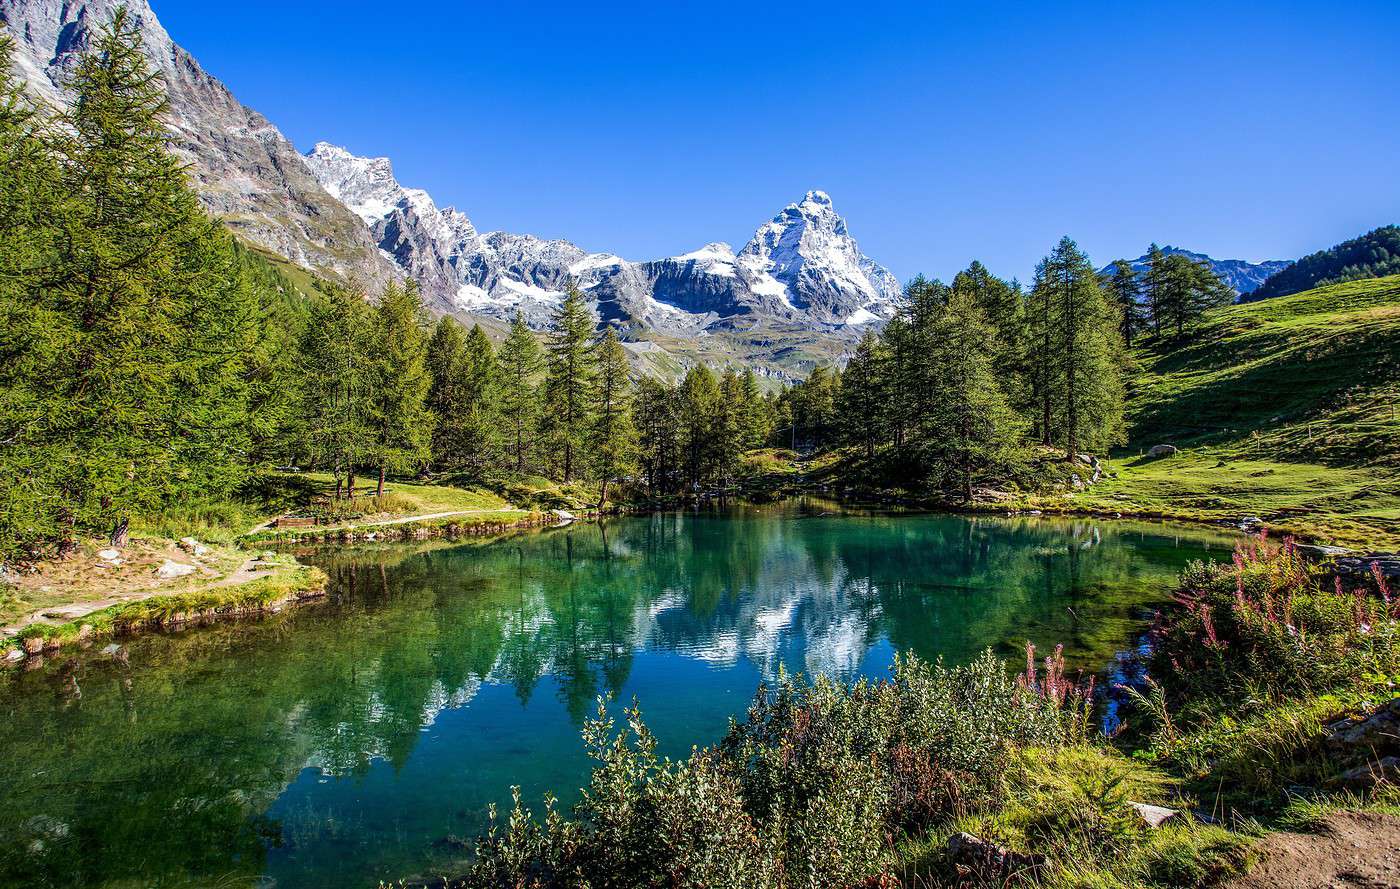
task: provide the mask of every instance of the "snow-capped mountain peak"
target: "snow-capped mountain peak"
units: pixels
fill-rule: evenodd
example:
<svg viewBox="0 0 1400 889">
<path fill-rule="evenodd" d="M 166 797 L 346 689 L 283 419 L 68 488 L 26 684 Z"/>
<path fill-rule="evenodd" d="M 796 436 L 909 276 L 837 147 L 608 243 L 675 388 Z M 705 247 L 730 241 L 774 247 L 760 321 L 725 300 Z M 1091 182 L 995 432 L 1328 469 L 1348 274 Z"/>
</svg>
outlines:
<svg viewBox="0 0 1400 889">
<path fill-rule="evenodd" d="M 796 307 L 837 323 L 867 323 L 871 317 L 886 318 L 892 314 L 902 289 L 892 274 L 864 254 L 849 233 L 846 221 L 835 209 L 829 195 L 822 190 L 809 191 L 801 202 L 788 205 L 769 222 L 760 227 L 739 255 L 739 261 L 756 275 L 769 275 L 793 293 Z M 846 321 L 855 316 L 859 321 Z"/>
<path fill-rule="evenodd" d="M 713 242 L 689 253 L 648 262 L 629 262 L 612 253 L 588 253 L 570 242 L 502 232 L 479 233 L 464 213 L 439 209 L 426 192 L 399 184 L 388 159 L 360 157 L 332 144 L 321 141 L 305 157 L 323 187 L 365 221 L 381 249 L 445 308 L 508 318 L 518 311 L 535 327 L 544 327 L 571 282 L 587 295 L 601 318 L 619 326 L 696 336 L 714 325 L 726 327 L 742 316 L 788 323 L 808 323 L 814 330 L 859 326 L 891 316 L 900 289 L 890 274 L 862 253 L 825 191 L 811 191 L 763 225 L 739 254 L 727 243 Z"/>
</svg>

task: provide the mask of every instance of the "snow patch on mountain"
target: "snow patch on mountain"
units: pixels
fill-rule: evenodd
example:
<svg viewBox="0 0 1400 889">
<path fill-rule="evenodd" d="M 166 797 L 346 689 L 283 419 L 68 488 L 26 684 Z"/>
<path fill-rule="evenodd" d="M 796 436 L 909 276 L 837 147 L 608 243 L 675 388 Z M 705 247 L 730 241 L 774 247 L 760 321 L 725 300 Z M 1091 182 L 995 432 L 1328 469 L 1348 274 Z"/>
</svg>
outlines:
<svg viewBox="0 0 1400 889">
<path fill-rule="evenodd" d="M 454 208 L 439 209 L 427 192 L 400 185 L 387 158 L 361 158 L 342 148 L 321 141 L 306 156 L 307 163 L 327 191 L 351 209 L 370 228 L 381 249 L 421 284 L 430 298 L 437 294 L 445 308 L 507 318 L 518 312 L 534 327 L 544 327 L 570 283 L 582 289 L 601 319 L 623 328 L 653 329 L 672 334 L 694 335 L 743 315 L 822 328 L 866 325 L 893 315 L 901 290 L 891 274 L 861 252 L 826 192 L 812 191 L 763 225 L 737 255 L 727 243 L 714 242 L 682 255 L 644 262 L 630 262 L 613 253 L 588 253 L 569 241 L 502 232 L 479 233 L 468 217 Z"/>
</svg>

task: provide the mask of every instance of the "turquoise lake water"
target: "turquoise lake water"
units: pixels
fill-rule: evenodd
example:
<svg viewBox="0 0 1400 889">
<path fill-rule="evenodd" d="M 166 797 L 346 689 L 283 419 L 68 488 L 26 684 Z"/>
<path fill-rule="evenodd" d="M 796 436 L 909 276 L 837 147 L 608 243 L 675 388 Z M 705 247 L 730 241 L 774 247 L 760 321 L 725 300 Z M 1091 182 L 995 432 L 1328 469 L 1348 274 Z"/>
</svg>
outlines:
<svg viewBox="0 0 1400 889">
<path fill-rule="evenodd" d="M 261 620 L 130 639 L 117 660 L 94 651 L 51 658 L 42 668 L 0 677 L 0 887 L 247 887 L 301 889 L 373 887 L 378 880 L 451 872 L 484 822 L 487 804 L 507 801 L 514 783 L 532 803 L 552 789 L 568 804 L 588 774 L 578 730 L 601 694 L 638 701 L 665 754 L 677 756 L 722 737 L 732 716 L 741 716 L 757 685 L 782 669 L 842 676 L 884 675 L 897 649 L 960 663 L 988 646 L 1016 660 L 1028 638 L 1045 649 L 1063 642 L 1072 664 L 1098 671 L 1132 644 L 1181 567 L 1193 558 L 1228 558 L 1234 538 L 1208 531 L 1114 521 L 867 513 L 813 500 L 776 505 L 617 519 L 488 541 L 388 544 L 304 553 L 331 574 L 331 601 Z"/>
</svg>

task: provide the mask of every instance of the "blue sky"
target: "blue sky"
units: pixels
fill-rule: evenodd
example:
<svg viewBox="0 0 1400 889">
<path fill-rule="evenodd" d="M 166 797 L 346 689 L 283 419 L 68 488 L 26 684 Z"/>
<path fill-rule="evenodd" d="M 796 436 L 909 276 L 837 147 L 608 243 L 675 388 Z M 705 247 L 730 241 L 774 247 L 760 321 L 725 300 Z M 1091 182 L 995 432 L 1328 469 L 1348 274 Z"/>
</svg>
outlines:
<svg viewBox="0 0 1400 889">
<path fill-rule="evenodd" d="M 976 257 L 1003 276 L 1028 277 L 1037 259 L 1067 232 L 1101 265 L 1120 255 L 1137 256 L 1152 239 L 1234 259 L 1292 258 L 1400 218 L 1400 118 L 1392 104 L 1400 73 L 1400 1 L 1331 2 L 993 3 L 988 2 L 663 4 L 380 2 L 152 0 L 171 35 L 304 150 L 322 138 L 363 154 L 391 156 L 399 179 L 465 211 L 479 227 L 559 237 L 636 260 L 671 255 L 720 239 L 741 246 L 757 226 L 812 187 L 827 190 L 865 251 L 905 280 L 918 272 L 947 278 Z"/>
</svg>

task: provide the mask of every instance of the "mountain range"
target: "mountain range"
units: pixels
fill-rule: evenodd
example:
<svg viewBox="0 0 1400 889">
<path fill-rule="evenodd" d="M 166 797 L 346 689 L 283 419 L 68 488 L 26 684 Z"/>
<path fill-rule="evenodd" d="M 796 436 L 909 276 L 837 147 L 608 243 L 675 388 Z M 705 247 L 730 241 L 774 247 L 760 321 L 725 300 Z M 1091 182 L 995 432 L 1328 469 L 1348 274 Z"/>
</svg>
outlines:
<svg viewBox="0 0 1400 889">
<path fill-rule="evenodd" d="M 727 244 L 714 242 L 678 256 L 634 262 L 610 253 L 591 253 L 568 241 L 498 231 L 480 232 L 464 211 L 439 207 L 427 192 L 399 184 L 388 158 L 362 157 L 324 141 L 303 155 L 264 117 L 248 108 L 169 36 L 146 0 L 124 0 L 168 92 L 172 149 L 187 163 L 194 186 L 206 208 L 255 248 L 326 277 L 357 281 L 372 293 L 392 279 L 418 280 L 429 308 L 498 330 L 518 312 L 534 328 L 543 329 L 570 283 L 580 288 L 601 321 L 615 327 L 638 363 L 669 377 L 698 361 L 745 364 L 776 380 L 800 379 L 816 365 L 839 360 L 865 331 L 893 315 L 901 287 L 892 273 L 863 253 L 825 191 L 812 190 L 758 227 L 752 239 L 736 252 Z M 15 64 L 33 95 L 52 106 L 63 102 L 62 87 L 80 56 L 123 0 L 0 0 L 0 20 L 16 41 Z M 1283 263 L 1252 264 L 1167 248 L 1209 262 L 1239 293 L 1249 293 Z"/>
<path fill-rule="evenodd" d="M 1183 255 L 1195 262 L 1207 264 L 1215 274 L 1239 296 L 1245 296 L 1257 289 L 1272 275 L 1292 264 L 1292 260 L 1268 260 L 1258 263 L 1235 259 L 1217 260 L 1207 255 L 1172 246 L 1164 246 L 1162 252 L 1167 255 Z M 1149 256 L 1145 254 L 1129 262 L 1136 272 L 1143 273 L 1148 267 Z M 1101 270 L 1107 274 L 1113 269 L 1109 266 Z"/>
</svg>

